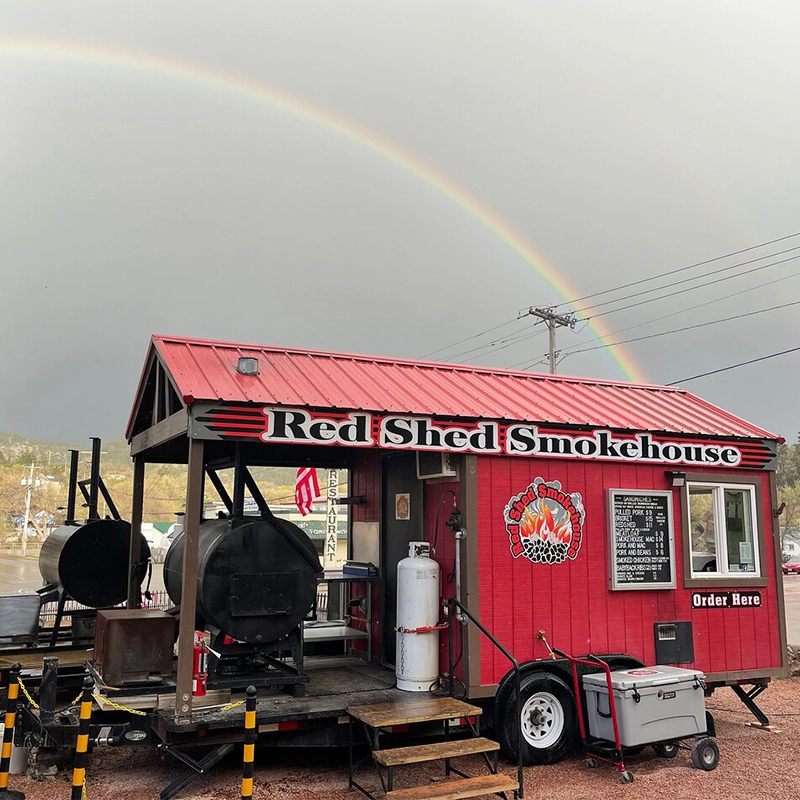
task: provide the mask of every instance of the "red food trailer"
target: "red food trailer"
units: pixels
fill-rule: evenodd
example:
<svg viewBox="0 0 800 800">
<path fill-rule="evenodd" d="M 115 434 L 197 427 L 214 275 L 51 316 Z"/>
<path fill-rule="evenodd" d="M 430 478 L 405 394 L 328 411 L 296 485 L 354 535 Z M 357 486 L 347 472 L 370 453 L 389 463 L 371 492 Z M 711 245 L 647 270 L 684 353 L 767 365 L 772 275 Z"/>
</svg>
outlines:
<svg viewBox="0 0 800 800">
<path fill-rule="evenodd" d="M 611 654 L 614 665 L 674 664 L 703 670 L 710 688 L 731 685 L 762 725 L 769 723 L 754 701 L 772 678 L 786 673 L 787 663 L 774 474 L 778 437 L 680 388 L 173 337 L 153 337 L 127 431 L 141 488 L 145 462 L 189 462 L 186 531 L 199 524 L 202 470 L 225 453 L 254 464 L 332 466 L 348 469 L 349 558 L 378 567 L 370 584 L 352 587 L 352 598 L 370 594 L 369 614 L 352 617 L 370 641 L 352 641 L 350 650 L 390 668 L 398 665 L 397 568 L 412 542 L 425 541 L 440 569 L 440 621 L 446 621 L 447 599 L 452 597 L 522 664 L 522 720 L 514 719 L 516 694 L 504 655 L 461 613 L 451 614 L 452 654 L 441 636 L 439 674 L 456 683 L 461 696 L 495 709 L 495 729 L 509 750 L 522 723 L 525 761 L 545 764 L 559 759 L 575 738 L 575 704 L 566 663 L 552 659 L 545 641 L 574 654 Z M 177 695 L 190 696 L 193 620 L 182 613 Z M 142 511 L 134 505 L 134 527 Z"/>
<path fill-rule="evenodd" d="M 374 705 L 409 696 L 400 687 L 454 694 L 488 717 L 506 752 L 531 764 L 556 762 L 576 743 L 577 714 L 569 663 L 554 657 L 549 645 L 573 654 L 602 656 L 615 668 L 662 664 L 703 670 L 710 690 L 730 685 L 763 726 L 770 723 L 755 702 L 773 677 L 787 674 L 787 658 L 775 482 L 778 437 L 680 388 L 154 335 L 147 356 L 126 433 L 135 467 L 131 530 L 140 530 L 148 464 L 188 464 L 184 531 L 166 557 L 167 590 L 180 609 L 177 668 L 172 676 L 151 674 L 147 723 L 136 717 L 114 734 L 120 743 L 158 744 L 171 752 L 200 741 L 220 744 L 201 766 L 205 770 L 229 750 L 239 724 L 224 707 L 213 714 L 194 697 L 196 625 L 218 618 L 211 651 L 234 648 L 227 664 L 259 665 L 255 672 L 219 674 L 216 685 L 233 693 L 252 683 L 271 695 L 257 713 L 259 736 L 289 736 L 290 743 L 342 743 L 343 723 L 367 702 L 375 721 Z M 336 505 L 347 505 L 349 573 L 330 571 L 327 544 L 318 555 L 296 526 L 277 521 L 250 470 L 261 465 L 344 469 L 347 496 L 328 486 Z M 330 637 L 331 628 L 318 629 L 308 613 L 317 580 L 342 588 L 347 621 L 336 632 L 347 667 L 333 673 L 329 656 L 314 667 L 315 645 Z M 410 665 L 438 635 L 428 674 L 412 675 Z M 218 520 L 201 518 L 213 488 L 228 508 Z M 257 525 L 243 513 L 248 492 L 262 515 Z M 469 712 L 448 711 L 435 716 L 464 725 Z M 191 771 L 161 795 L 170 798 L 193 776 Z M 128 608 L 139 605 L 139 587 L 132 580 Z M 228 467 L 233 473 L 232 492 L 217 473 Z M 423 604 L 429 609 L 426 621 L 409 622 Z M 139 556 L 131 545 L 130 574 L 136 574 Z M 218 542 L 227 542 L 224 558 L 214 560 Z M 508 656 L 521 666 L 510 671 Z"/>
</svg>

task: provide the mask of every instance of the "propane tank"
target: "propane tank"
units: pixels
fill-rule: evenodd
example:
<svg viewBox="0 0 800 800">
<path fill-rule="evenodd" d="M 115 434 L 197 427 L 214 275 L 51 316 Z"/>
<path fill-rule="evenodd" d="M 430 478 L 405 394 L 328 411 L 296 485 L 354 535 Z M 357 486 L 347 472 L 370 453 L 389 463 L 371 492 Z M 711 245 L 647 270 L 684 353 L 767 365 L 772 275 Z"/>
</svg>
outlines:
<svg viewBox="0 0 800 800">
<path fill-rule="evenodd" d="M 207 670 L 208 648 L 203 633 L 196 630 L 193 654 L 193 670 L 192 693 L 192 697 L 204 697 L 207 693 Z"/>
<path fill-rule="evenodd" d="M 440 571 L 438 563 L 430 558 L 430 545 L 426 542 L 409 542 L 409 556 L 400 561 L 397 568 L 396 687 L 406 691 L 428 691 L 438 677 L 439 641 L 437 626 L 439 609 Z"/>
</svg>

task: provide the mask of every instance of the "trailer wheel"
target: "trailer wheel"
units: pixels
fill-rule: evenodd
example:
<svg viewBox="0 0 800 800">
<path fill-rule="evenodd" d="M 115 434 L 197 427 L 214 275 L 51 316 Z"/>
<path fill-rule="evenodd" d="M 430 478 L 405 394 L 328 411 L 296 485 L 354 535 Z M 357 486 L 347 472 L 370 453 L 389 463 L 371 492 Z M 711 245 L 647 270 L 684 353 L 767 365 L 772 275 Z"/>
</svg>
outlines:
<svg viewBox="0 0 800 800">
<path fill-rule="evenodd" d="M 691 758 L 693 765 L 699 769 L 706 771 L 710 771 L 716 768 L 719 760 L 719 749 L 715 740 L 710 738 L 701 738 L 691 747 Z"/>
<path fill-rule="evenodd" d="M 659 757 L 668 759 L 675 758 L 679 751 L 679 746 L 677 742 L 662 742 L 653 745 L 653 749 Z"/>
<path fill-rule="evenodd" d="M 517 754 L 517 742 L 521 748 L 523 761 L 526 765 L 552 764 L 562 759 L 576 743 L 577 717 L 575 700 L 572 691 L 563 680 L 554 675 L 538 672 L 525 677 L 521 684 L 521 717 L 517 719 L 516 691 L 510 692 L 503 710 L 498 732 L 505 752 L 515 759 Z"/>
</svg>

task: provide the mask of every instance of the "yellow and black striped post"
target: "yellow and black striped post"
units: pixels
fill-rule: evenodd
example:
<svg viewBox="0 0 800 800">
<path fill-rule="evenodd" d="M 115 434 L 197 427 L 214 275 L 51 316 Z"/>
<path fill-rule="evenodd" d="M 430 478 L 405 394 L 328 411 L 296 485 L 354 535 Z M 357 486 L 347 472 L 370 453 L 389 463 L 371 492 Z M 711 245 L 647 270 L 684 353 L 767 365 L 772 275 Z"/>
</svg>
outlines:
<svg viewBox="0 0 800 800">
<path fill-rule="evenodd" d="M 242 800 L 249 800 L 253 795 L 254 759 L 254 750 L 257 733 L 256 728 L 256 698 L 257 692 L 255 687 L 251 685 L 246 690 L 244 747 L 243 764 L 243 773 L 241 793 Z"/>
<path fill-rule="evenodd" d="M 81 800 L 84 791 L 89 732 L 93 701 L 92 697 L 93 683 L 92 679 L 88 676 L 84 679 L 80 706 L 78 735 L 76 745 L 72 782 L 71 800 Z"/>
<path fill-rule="evenodd" d="M 0 800 L 25 800 L 24 793 L 8 789 L 9 770 L 13 744 L 13 740 L 17 706 L 19 693 L 19 683 L 20 663 L 14 663 L 10 669 L 7 699 L 7 706 L 4 724 L 4 731 L 2 745 L 2 751 L 0 755 Z"/>
</svg>

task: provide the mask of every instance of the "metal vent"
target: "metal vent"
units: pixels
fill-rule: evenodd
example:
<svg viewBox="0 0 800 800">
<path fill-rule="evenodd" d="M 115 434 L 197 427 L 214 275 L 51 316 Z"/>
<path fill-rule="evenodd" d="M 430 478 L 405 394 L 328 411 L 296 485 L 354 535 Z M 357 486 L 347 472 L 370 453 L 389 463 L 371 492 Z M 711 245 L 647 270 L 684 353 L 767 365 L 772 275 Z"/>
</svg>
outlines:
<svg viewBox="0 0 800 800">
<path fill-rule="evenodd" d="M 659 641 L 674 641 L 677 637 L 677 628 L 675 624 L 657 624 L 657 637 Z"/>
</svg>

